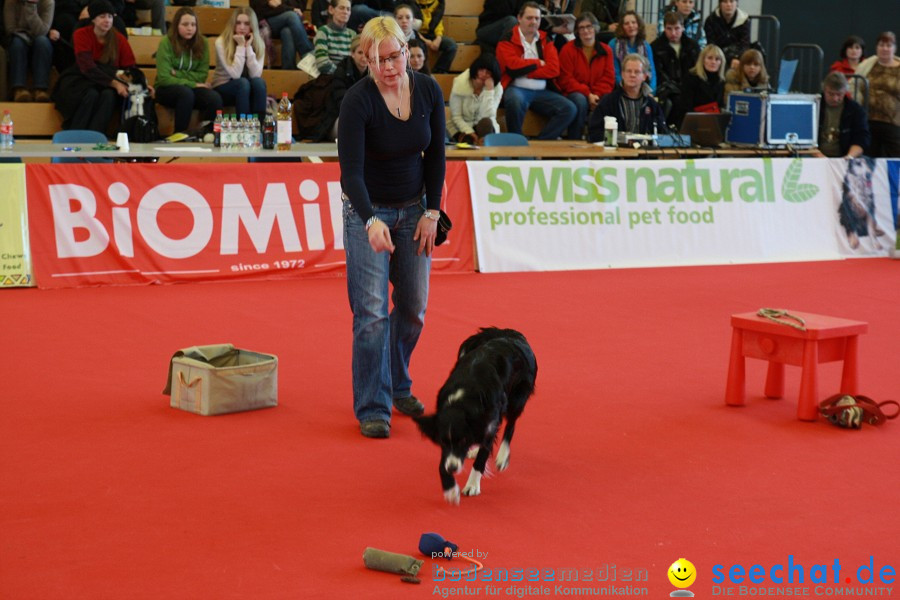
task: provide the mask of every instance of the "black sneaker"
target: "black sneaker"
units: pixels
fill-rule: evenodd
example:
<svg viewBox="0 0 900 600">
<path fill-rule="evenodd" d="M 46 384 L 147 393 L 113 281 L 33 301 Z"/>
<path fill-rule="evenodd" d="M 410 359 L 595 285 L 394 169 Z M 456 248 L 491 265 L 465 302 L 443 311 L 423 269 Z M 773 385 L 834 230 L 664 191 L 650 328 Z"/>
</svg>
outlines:
<svg viewBox="0 0 900 600">
<path fill-rule="evenodd" d="M 394 407 L 401 413 L 408 416 L 418 416 L 424 414 L 424 405 L 413 395 L 403 398 L 394 398 L 392 401 Z"/>
<path fill-rule="evenodd" d="M 371 438 L 388 438 L 390 435 L 390 425 L 387 421 L 378 419 L 380 420 L 370 420 L 360 422 L 360 430 L 363 436 Z"/>
</svg>

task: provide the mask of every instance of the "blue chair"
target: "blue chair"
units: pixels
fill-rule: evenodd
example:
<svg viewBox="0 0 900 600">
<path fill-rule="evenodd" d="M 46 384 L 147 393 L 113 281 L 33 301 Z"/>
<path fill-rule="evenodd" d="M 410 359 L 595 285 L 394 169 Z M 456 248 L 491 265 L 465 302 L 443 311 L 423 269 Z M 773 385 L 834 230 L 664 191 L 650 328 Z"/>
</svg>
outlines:
<svg viewBox="0 0 900 600">
<path fill-rule="evenodd" d="M 61 130 L 54 134 L 52 140 L 53 144 L 80 144 L 85 146 L 86 150 L 96 144 L 107 144 L 108 140 L 105 135 L 99 132 L 91 130 Z M 51 163 L 110 163 L 115 162 L 111 159 L 105 158 L 78 158 L 77 153 L 73 153 L 73 157 L 52 157 Z"/>
<path fill-rule="evenodd" d="M 524 135 L 513 133 L 504 132 L 502 133 L 494 133 L 488 134 L 484 137 L 483 144 L 485 146 L 529 146 L 528 140 Z M 533 160 L 533 157 L 518 157 L 517 160 Z"/>
<path fill-rule="evenodd" d="M 495 133 L 487 134 L 484 138 L 484 146 L 528 146 L 529 144 L 528 140 L 524 135 L 513 133 L 503 132 L 505 133 Z"/>
</svg>

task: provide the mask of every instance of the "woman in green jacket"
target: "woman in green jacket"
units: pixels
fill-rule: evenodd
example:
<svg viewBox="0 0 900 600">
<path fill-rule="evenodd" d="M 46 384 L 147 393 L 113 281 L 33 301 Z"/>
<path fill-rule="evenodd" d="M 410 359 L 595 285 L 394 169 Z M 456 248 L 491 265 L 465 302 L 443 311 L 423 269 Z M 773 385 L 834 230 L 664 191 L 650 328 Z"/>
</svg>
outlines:
<svg viewBox="0 0 900 600">
<path fill-rule="evenodd" d="M 207 82 L 210 74 L 209 47 L 205 39 L 199 32 L 197 17 L 191 7 L 180 7 L 173 17 L 173 26 L 168 29 L 167 36 L 162 39 L 156 54 L 157 75 L 156 82 L 156 101 L 164 106 L 173 108 L 175 112 L 175 131 L 185 131 L 188 127 L 193 109 L 199 109 L 201 120 L 214 120 L 216 111 L 222 109 L 223 101 L 219 93 L 212 89 Z"/>
</svg>

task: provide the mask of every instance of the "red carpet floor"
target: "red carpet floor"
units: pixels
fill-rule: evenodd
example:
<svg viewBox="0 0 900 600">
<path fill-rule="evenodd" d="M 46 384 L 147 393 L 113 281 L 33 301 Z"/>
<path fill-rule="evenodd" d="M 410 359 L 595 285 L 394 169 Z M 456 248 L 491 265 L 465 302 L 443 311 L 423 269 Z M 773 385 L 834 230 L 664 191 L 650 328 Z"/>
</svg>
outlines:
<svg viewBox="0 0 900 600">
<path fill-rule="evenodd" d="M 862 392 L 879 399 L 899 398 L 897 341 L 900 330 L 900 261 L 862 260 L 821 263 L 434 277 L 427 324 L 412 366 L 416 391 L 430 409 L 460 341 L 481 325 L 509 326 L 527 333 L 539 360 L 538 389 L 517 429 L 509 471 L 482 481 L 482 495 L 453 508 L 443 503 L 437 473 L 438 449 L 422 438 L 408 419 L 395 415 L 390 441 L 362 439 L 352 415 L 349 376 L 350 320 L 343 279 L 44 291 L 23 289 L 0 291 L 3 351 L 0 369 L 0 591 L 1 599 L 161 599 L 421 598 L 455 594 L 514 597 L 607 594 L 663 599 L 674 589 L 666 575 L 670 563 L 683 556 L 697 566 L 696 597 L 725 596 L 722 587 L 749 585 L 758 596 L 788 595 L 768 576 L 775 565 L 795 564 L 792 587 L 808 587 L 808 597 L 847 595 L 845 588 L 888 595 L 877 574 L 884 565 L 900 571 L 897 461 L 900 454 L 900 420 L 854 432 L 795 419 L 799 369 L 787 368 L 785 400 L 763 399 L 764 364 L 748 361 L 748 405 L 740 409 L 723 405 L 732 313 L 775 306 L 868 321 L 871 329 L 860 343 Z M 170 355 L 182 346 L 226 342 L 280 356 L 278 408 L 209 418 L 170 409 L 162 391 Z M 433 560 L 426 559 L 419 586 L 401 583 L 396 575 L 365 570 L 361 556 L 367 546 L 416 556 L 420 533 L 436 531 L 466 551 L 484 554 L 491 581 L 436 583 Z M 764 583 L 716 583 L 714 575 L 759 564 L 766 574 Z M 821 395 L 837 392 L 839 365 L 820 365 Z M 859 586 L 857 569 L 873 561 L 875 582 Z M 568 569 L 578 570 L 579 583 L 543 581 Z M 501 568 L 542 581 L 498 581 Z"/>
</svg>

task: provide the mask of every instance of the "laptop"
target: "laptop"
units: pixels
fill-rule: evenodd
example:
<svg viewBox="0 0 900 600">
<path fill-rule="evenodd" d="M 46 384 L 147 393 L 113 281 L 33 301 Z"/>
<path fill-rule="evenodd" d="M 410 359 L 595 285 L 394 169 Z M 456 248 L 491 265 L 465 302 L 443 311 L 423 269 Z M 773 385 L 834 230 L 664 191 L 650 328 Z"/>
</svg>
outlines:
<svg viewBox="0 0 900 600">
<path fill-rule="evenodd" d="M 694 144 L 703 147 L 716 147 L 725 142 L 725 135 L 732 116 L 729 111 L 718 113 L 688 112 L 683 119 L 679 133 L 683 135 L 689 135 Z"/>
</svg>

